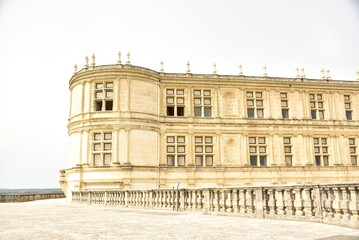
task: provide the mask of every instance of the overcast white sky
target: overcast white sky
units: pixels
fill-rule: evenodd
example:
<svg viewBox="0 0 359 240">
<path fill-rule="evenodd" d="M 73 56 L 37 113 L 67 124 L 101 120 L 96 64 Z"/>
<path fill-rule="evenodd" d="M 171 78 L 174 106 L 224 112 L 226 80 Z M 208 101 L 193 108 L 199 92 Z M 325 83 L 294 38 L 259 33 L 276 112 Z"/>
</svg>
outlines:
<svg viewBox="0 0 359 240">
<path fill-rule="evenodd" d="M 59 187 L 59 169 L 67 166 L 68 145 L 67 124 L 69 101 L 68 83 L 75 63 L 82 69 L 85 56 L 95 53 L 97 65 L 114 64 L 117 60 L 117 52 L 122 51 L 124 56 L 130 50 L 132 64 L 159 71 L 159 62 L 163 59 L 165 72 L 185 72 L 187 60 L 191 62 L 192 73 L 211 73 L 213 62 L 217 63 L 218 74 L 238 74 L 238 65 L 243 64 L 244 75 L 262 75 L 263 65 L 267 65 L 269 76 L 281 76 L 294 77 L 296 66 L 304 67 L 309 78 L 320 78 L 320 68 L 330 68 L 333 79 L 354 80 L 355 74 L 359 69 L 359 1 L 355 0 L 253 0 L 177 0 L 88 1 L 10 0 L 0 0 L 0 182 L 0 188 Z"/>
</svg>

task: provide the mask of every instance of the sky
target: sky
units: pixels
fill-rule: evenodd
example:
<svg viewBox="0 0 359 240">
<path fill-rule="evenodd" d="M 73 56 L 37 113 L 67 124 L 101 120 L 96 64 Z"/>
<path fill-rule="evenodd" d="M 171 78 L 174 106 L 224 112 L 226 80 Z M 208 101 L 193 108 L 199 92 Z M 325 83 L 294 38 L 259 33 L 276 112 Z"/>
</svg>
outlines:
<svg viewBox="0 0 359 240">
<path fill-rule="evenodd" d="M 218 74 L 239 74 L 238 66 L 242 63 L 244 75 L 261 76 L 265 64 L 269 76 L 294 77 L 296 67 L 304 67 L 307 78 L 320 78 L 321 68 L 330 69 L 332 78 L 336 80 L 356 80 L 355 74 L 359 69 L 359 0 L 191 0 L 118 0 L 88 1 L 52 0 L 0 0 L 0 188 L 36 188 L 59 187 L 59 169 L 68 167 L 68 153 L 69 145 L 67 129 L 67 123 L 69 111 L 69 96 L 68 83 L 73 73 L 73 67 L 76 63 L 80 69 L 84 66 L 85 56 L 96 55 L 96 65 L 116 64 L 119 50 L 122 54 L 122 62 L 126 61 L 127 52 L 131 53 L 131 64 L 148 68 L 158 71 L 163 59 L 165 72 L 185 73 L 187 60 L 191 65 L 192 73 L 210 74 L 213 70 L 212 64 L 216 63 Z"/>
</svg>

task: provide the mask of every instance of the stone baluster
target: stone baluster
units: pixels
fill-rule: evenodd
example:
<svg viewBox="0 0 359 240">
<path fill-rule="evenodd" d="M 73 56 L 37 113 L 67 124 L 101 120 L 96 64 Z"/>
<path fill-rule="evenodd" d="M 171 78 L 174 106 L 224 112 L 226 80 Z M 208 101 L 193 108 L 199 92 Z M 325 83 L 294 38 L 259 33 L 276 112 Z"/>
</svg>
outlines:
<svg viewBox="0 0 359 240">
<path fill-rule="evenodd" d="M 284 190 L 282 189 L 276 189 L 275 194 L 276 204 L 277 210 L 277 214 L 279 215 L 283 215 L 285 214 L 284 207 L 285 205 L 283 195 Z"/>
<path fill-rule="evenodd" d="M 341 195 L 340 189 L 339 187 L 335 187 L 331 190 L 333 190 L 334 197 L 333 202 L 334 218 L 336 222 L 340 222 L 341 216 L 341 211 L 340 207 Z"/>
<path fill-rule="evenodd" d="M 349 201 L 350 193 L 348 191 L 347 187 L 341 187 L 342 197 L 341 203 L 340 205 L 343 213 L 342 220 L 342 221 L 346 222 L 349 221 Z"/>
<path fill-rule="evenodd" d="M 186 209 L 186 190 L 182 189 L 180 190 L 179 191 L 179 210 L 185 211 Z"/>
<path fill-rule="evenodd" d="M 198 198 L 197 196 L 198 204 L 198 208 L 202 210 L 204 206 L 203 200 L 204 198 L 202 190 L 198 190 Z"/>
<path fill-rule="evenodd" d="M 225 212 L 226 212 L 226 207 L 227 209 L 226 202 L 226 192 L 228 192 L 224 189 L 220 189 L 219 192 L 220 190 L 220 211 Z"/>
<path fill-rule="evenodd" d="M 197 209 L 197 201 L 196 203 L 197 198 L 196 191 L 194 190 L 190 191 L 192 192 L 192 202 L 191 200 L 192 204 L 192 209 L 194 209 L 192 210 Z"/>
<path fill-rule="evenodd" d="M 252 215 L 254 213 L 253 198 L 253 190 L 249 189 L 246 192 L 246 209 L 247 214 Z"/>
<path fill-rule="evenodd" d="M 239 191 L 240 200 L 239 198 L 240 213 L 241 215 L 245 215 L 247 212 L 246 206 L 246 202 L 245 191 L 247 190 L 241 189 Z"/>
<path fill-rule="evenodd" d="M 239 192 L 236 188 L 234 191 L 233 189 L 233 199 L 232 203 L 233 207 L 233 211 L 234 213 L 238 213 L 240 209 L 239 206 Z"/>
<path fill-rule="evenodd" d="M 268 200 L 269 214 L 273 216 L 276 215 L 276 207 L 275 190 L 271 188 L 269 189 L 268 190 L 268 195 L 269 199 Z"/>
<path fill-rule="evenodd" d="M 301 194 L 302 190 L 301 188 L 294 188 L 294 190 L 293 190 L 295 194 L 294 203 L 295 212 L 295 216 L 300 217 L 304 216 L 303 215 L 303 205 L 302 192 Z"/>
<path fill-rule="evenodd" d="M 354 226 L 355 226 L 359 227 L 359 188 L 357 187 L 351 186 L 347 189 L 350 191 L 350 199 L 349 208 L 351 216 L 351 218 L 350 219 Z"/>
<path fill-rule="evenodd" d="M 226 212 L 233 212 L 233 191 L 231 190 L 227 190 L 226 206 L 227 208 L 226 207 Z"/>
<path fill-rule="evenodd" d="M 314 217 L 313 206 L 313 200 L 311 194 L 312 196 L 312 189 L 305 187 L 303 190 L 302 195 L 303 193 L 303 200 L 304 210 L 304 214 L 306 218 L 312 218 L 313 215 Z"/>
<path fill-rule="evenodd" d="M 219 198 L 219 191 L 216 189 L 214 189 L 213 194 L 214 192 L 213 206 L 213 210 L 218 212 L 220 211 Z"/>
</svg>

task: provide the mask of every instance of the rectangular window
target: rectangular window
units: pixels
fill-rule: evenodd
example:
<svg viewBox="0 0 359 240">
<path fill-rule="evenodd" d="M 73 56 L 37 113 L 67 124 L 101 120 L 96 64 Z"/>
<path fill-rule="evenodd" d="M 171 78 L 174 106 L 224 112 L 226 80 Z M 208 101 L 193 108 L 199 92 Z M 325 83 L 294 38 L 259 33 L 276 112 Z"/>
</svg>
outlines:
<svg viewBox="0 0 359 240">
<path fill-rule="evenodd" d="M 357 152 L 356 139 L 354 138 L 349 138 L 349 147 L 351 163 L 353 166 L 357 166 L 358 165 L 357 158 Z"/>
<path fill-rule="evenodd" d="M 186 152 L 186 141 L 186 137 L 184 136 L 166 136 L 166 144 L 167 162 L 167 166 L 185 166 Z"/>
<path fill-rule="evenodd" d="M 212 136 L 195 136 L 195 162 L 196 166 L 213 166 L 214 151 L 213 138 Z"/>
<path fill-rule="evenodd" d="M 310 104 L 311 118 L 314 119 L 324 119 L 324 105 L 323 96 L 322 94 L 312 93 L 313 94 L 309 94 Z"/>
<path fill-rule="evenodd" d="M 327 138 L 321 138 L 317 137 L 319 138 L 313 138 L 314 148 L 315 162 L 317 166 L 329 166 L 329 153 L 328 149 L 329 149 L 327 142 Z"/>
<path fill-rule="evenodd" d="M 263 118 L 264 116 L 264 101 L 262 92 L 255 92 L 250 91 L 246 92 L 247 112 L 248 119 L 249 118 Z"/>
<path fill-rule="evenodd" d="M 167 112 L 167 116 L 184 116 L 185 101 L 184 90 L 185 89 L 177 89 L 173 88 L 175 89 L 166 89 L 166 102 Z"/>
<path fill-rule="evenodd" d="M 113 82 L 109 82 L 103 81 L 105 82 L 95 83 L 94 98 L 94 111 L 112 111 L 113 109 Z"/>
<path fill-rule="evenodd" d="M 288 119 L 289 117 L 289 111 L 288 98 L 288 94 L 286 92 L 282 92 L 281 94 L 280 92 L 281 102 L 282 118 Z"/>
<path fill-rule="evenodd" d="M 110 132 L 98 132 L 92 134 L 92 162 L 91 164 L 95 166 L 100 166 L 109 165 L 111 164 L 112 156 L 112 133 Z"/>
<path fill-rule="evenodd" d="M 267 147 L 266 142 L 266 138 L 264 137 L 249 137 L 248 141 L 249 143 L 250 166 L 267 166 L 267 150 L 266 152 Z"/>
<path fill-rule="evenodd" d="M 211 90 L 198 89 L 193 91 L 194 99 L 193 98 L 194 108 L 194 116 L 197 117 L 212 117 L 212 95 Z"/>
<path fill-rule="evenodd" d="M 284 154 L 286 166 L 292 166 L 292 150 L 291 137 L 283 137 L 284 150 Z"/>
<path fill-rule="evenodd" d="M 346 119 L 348 120 L 352 120 L 352 109 L 351 96 L 349 95 L 344 95 L 344 103 L 346 115 Z"/>
</svg>

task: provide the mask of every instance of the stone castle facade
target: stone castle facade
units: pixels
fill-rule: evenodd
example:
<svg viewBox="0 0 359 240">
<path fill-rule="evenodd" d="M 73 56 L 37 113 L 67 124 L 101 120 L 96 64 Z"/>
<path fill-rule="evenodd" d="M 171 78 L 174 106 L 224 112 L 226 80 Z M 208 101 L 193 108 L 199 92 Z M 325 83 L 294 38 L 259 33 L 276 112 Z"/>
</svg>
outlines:
<svg viewBox="0 0 359 240">
<path fill-rule="evenodd" d="M 89 65 L 74 74 L 70 80 L 70 90 L 71 94 L 68 130 L 70 141 L 69 167 L 61 171 L 60 183 L 65 193 L 82 190 L 147 189 L 182 187 L 205 187 L 286 184 L 302 184 L 348 182 L 359 182 L 358 152 L 359 138 L 359 81 L 347 81 L 331 80 L 328 74 L 321 79 L 310 79 L 305 77 L 303 72 L 294 78 L 269 77 L 265 71 L 264 76 L 227 75 L 218 75 L 215 68 L 212 74 L 191 74 L 189 65 L 186 73 L 165 73 L 162 66 L 160 72 L 131 65 L 128 57 L 127 63 L 101 66 Z"/>
</svg>

